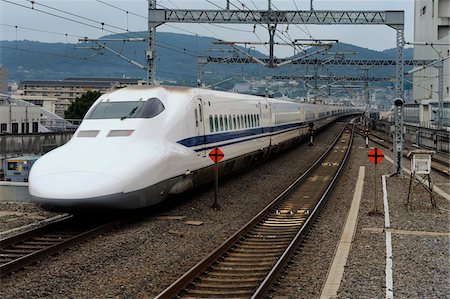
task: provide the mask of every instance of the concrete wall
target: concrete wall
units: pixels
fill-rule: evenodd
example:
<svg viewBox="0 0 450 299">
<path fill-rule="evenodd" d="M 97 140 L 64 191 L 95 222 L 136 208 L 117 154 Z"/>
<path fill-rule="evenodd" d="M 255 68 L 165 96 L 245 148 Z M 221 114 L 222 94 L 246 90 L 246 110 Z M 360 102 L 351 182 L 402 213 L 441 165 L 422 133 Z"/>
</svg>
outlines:
<svg viewBox="0 0 450 299">
<path fill-rule="evenodd" d="M 41 155 L 68 142 L 73 134 L 73 132 L 54 132 L 50 133 L 31 134 L 9 135 L 0 135 L 0 169 L 4 160 L 13 157 L 25 155 Z"/>
</svg>

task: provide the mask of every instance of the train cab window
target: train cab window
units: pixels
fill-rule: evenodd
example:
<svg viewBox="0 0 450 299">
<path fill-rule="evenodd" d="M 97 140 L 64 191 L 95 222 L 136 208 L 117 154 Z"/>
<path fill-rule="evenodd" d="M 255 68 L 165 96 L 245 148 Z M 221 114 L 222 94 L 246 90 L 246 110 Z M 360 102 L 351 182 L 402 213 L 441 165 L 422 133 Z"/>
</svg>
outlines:
<svg viewBox="0 0 450 299">
<path fill-rule="evenodd" d="M 219 124 L 218 117 L 216 114 L 214 117 L 215 129 L 215 131 L 218 132 L 219 130 Z"/>
<path fill-rule="evenodd" d="M 225 131 L 229 130 L 228 129 L 228 120 L 227 115 L 224 115 L 224 123 Z"/>
<path fill-rule="evenodd" d="M 209 120 L 210 132 L 214 132 L 214 128 L 213 117 L 211 114 L 209 117 Z"/>
<path fill-rule="evenodd" d="M 158 98 L 151 98 L 146 101 L 137 101 L 115 102 L 101 102 L 94 107 L 86 116 L 87 119 L 112 119 L 139 118 L 151 118 L 156 116 L 166 109 L 163 104 Z"/>
<path fill-rule="evenodd" d="M 219 117 L 220 131 L 223 131 L 224 129 L 223 117 L 221 114 Z"/>
</svg>

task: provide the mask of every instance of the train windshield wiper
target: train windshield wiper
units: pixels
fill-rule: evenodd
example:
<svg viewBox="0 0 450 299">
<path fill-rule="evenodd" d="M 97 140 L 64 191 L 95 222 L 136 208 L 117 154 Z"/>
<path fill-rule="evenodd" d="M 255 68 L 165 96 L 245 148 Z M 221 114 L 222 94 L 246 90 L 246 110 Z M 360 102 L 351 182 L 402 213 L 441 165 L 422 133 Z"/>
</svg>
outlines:
<svg viewBox="0 0 450 299">
<path fill-rule="evenodd" d="M 127 118 L 128 118 L 133 115 L 138 108 L 138 106 L 134 107 L 128 115 L 124 116 L 123 116 L 119 119 L 123 120 Z"/>
</svg>

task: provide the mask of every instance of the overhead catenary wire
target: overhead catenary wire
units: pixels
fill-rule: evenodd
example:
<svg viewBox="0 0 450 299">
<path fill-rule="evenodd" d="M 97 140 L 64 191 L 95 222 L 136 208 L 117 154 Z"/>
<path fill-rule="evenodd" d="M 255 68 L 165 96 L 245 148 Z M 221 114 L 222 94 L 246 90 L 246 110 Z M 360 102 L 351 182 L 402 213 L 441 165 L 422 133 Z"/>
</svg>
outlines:
<svg viewBox="0 0 450 299">
<path fill-rule="evenodd" d="M 16 25 L 1 23 L 0 22 L 0 26 L 10 27 L 13 28 L 27 30 L 32 31 L 45 33 L 57 35 L 70 37 L 77 38 L 83 38 L 83 36 L 76 35 L 72 34 L 58 32 L 40 29 L 27 27 Z"/>
<path fill-rule="evenodd" d="M 1 0 L 1 1 L 14 5 L 28 9 L 42 13 L 58 18 L 73 22 L 82 25 L 101 30 L 111 33 L 116 34 L 130 38 L 132 36 L 127 36 L 126 34 L 107 29 L 94 25 L 84 22 L 66 17 L 59 15 L 46 11 L 35 8 L 29 7 L 25 5 L 13 2 L 14 1 L 5 0 Z"/>
</svg>

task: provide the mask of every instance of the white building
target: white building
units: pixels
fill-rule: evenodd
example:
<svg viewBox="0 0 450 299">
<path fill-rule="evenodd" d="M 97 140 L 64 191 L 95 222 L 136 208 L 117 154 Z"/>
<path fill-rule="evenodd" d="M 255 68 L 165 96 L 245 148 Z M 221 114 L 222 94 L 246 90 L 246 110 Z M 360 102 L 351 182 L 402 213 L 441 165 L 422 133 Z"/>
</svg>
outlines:
<svg viewBox="0 0 450 299">
<path fill-rule="evenodd" d="M 40 132 L 40 128 L 41 108 L 39 107 L 30 105 L 25 103 L 25 104 L 12 100 L 8 97 L 3 97 L 3 95 L 0 99 L 0 134 L 8 133 L 11 134 L 32 133 L 36 133 Z"/>
<path fill-rule="evenodd" d="M 415 0 L 414 37 L 414 46 L 413 59 L 425 59 L 436 60 L 450 56 L 450 0 Z M 438 104 L 438 69 L 432 66 L 420 71 L 413 73 L 413 101 L 417 105 L 408 105 L 408 109 L 413 109 L 418 113 L 411 119 L 417 119 L 425 124 L 430 123 L 432 124 L 436 117 Z M 450 82 L 450 59 L 446 59 L 443 65 L 444 76 L 443 79 L 444 117 L 443 121 L 449 126 L 450 94 L 449 88 Z M 428 45 L 417 45 L 427 43 Z M 432 42 L 434 46 L 429 46 Z"/>
</svg>

